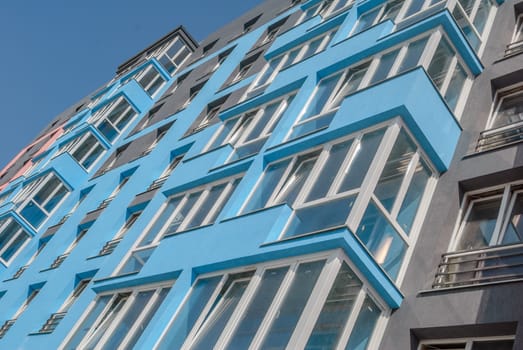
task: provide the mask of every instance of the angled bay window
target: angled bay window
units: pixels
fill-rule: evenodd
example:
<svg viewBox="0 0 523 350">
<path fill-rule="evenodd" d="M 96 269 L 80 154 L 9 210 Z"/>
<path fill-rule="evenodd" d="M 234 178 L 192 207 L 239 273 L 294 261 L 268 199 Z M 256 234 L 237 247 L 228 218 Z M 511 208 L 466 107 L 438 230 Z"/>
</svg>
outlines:
<svg viewBox="0 0 523 350">
<path fill-rule="evenodd" d="M 112 143 L 123 131 L 136 116 L 137 113 L 125 97 L 120 96 L 105 105 L 94 113 L 89 120 L 90 123 L 94 125 L 107 140 Z"/>
<path fill-rule="evenodd" d="M 292 65 L 302 61 L 312 56 L 325 49 L 336 33 L 337 28 L 326 33 L 321 34 L 305 43 L 294 48 L 283 54 L 271 59 L 255 80 L 246 94 L 246 98 L 251 97 L 258 94 L 268 86 L 279 72 L 280 71 Z"/>
<path fill-rule="evenodd" d="M 31 236 L 14 218 L 8 217 L 0 218 L 0 262 L 7 265 L 12 259 L 30 240 Z"/>
<path fill-rule="evenodd" d="M 147 55 L 147 58 L 155 57 L 172 76 L 176 71 L 179 66 L 189 57 L 192 52 L 183 41 L 183 40 L 179 38 L 175 38 L 174 40 L 167 42 L 153 51 Z"/>
<path fill-rule="evenodd" d="M 355 1 L 353 0 L 324 0 L 319 2 L 306 10 L 302 17 L 298 22 L 300 23 L 305 21 L 317 15 L 319 15 L 324 18 L 326 18 L 336 14 L 348 10 L 352 6 Z"/>
<path fill-rule="evenodd" d="M 317 349 L 319 345 L 330 348 L 365 349 L 371 341 L 377 321 L 385 314 L 384 309 L 372 296 L 364 281 L 357 274 L 342 254 L 334 253 L 327 255 L 263 264 L 241 272 L 233 271 L 216 275 L 202 276 L 195 282 L 190 294 L 176 314 L 157 345 L 157 349 L 208 349 L 212 348 L 233 349 Z"/>
<path fill-rule="evenodd" d="M 80 136 L 73 139 L 59 148 L 58 153 L 59 154 L 67 152 L 84 168 L 88 170 L 91 168 L 106 150 L 100 141 L 92 132 L 88 131 Z"/>
<path fill-rule="evenodd" d="M 346 96 L 415 68 L 421 66 L 425 69 L 449 107 L 457 113 L 462 110 L 464 103 L 464 97 L 472 81 L 472 74 L 463 63 L 450 43 L 440 31 L 436 31 L 431 34 L 421 38 L 416 38 L 411 41 L 389 49 L 377 55 L 370 60 L 360 63 L 321 79 L 306 105 L 286 138 L 292 139 L 325 129 L 329 126 L 343 100 Z"/>
<path fill-rule="evenodd" d="M 146 67 L 133 74 L 121 82 L 124 84 L 129 81 L 134 79 L 151 97 L 155 95 L 158 90 L 162 88 L 166 84 L 166 80 L 152 63 L 151 64 Z"/>
<path fill-rule="evenodd" d="M 276 101 L 272 101 L 262 106 L 250 111 L 244 113 L 239 116 L 231 118 L 226 120 L 213 137 L 205 149 L 207 151 L 228 144 L 234 147 L 234 151 L 230 156 L 226 162 L 232 161 L 250 156 L 259 152 L 279 121 L 281 117 L 294 97 L 294 93 Z"/>
<path fill-rule="evenodd" d="M 135 345 L 169 292 L 174 282 L 171 282 L 156 286 L 150 286 L 100 294 L 88 309 L 77 324 L 74 330 L 67 338 L 61 349 L 92 349 L 96 348 L 111 349 L 121 348 L 130 349 Z"/>
<path fill-rule="evenodd" d="M 427 201 L 434 182 L 432 172 L 422 157 L 421 151 L 412 140 L 405 129 L 395 123 L 389 126 L 359 133 L 345 140 L 332 142 L 317 149 L 269 164 L 262 177 L 242 209 L 243 213 L 284 203 L 295 209 L 279 239 L 286 239 L 344 226 L 359 227 L 354 233 L 373 255 L 375 259 L 393 278 L 397 277 L 407 249 L 413 246 L 414 240 L 412 232 L 418 229 L 414 224 L 416 217 L 422 217 L 423 213 L 419 209 Z"/>
<path fill-rule="evenodd" d="M 135 273 L 139 272 L 148 260 L 164 236 L 170 235 L 204 226 L 213 224 L 215 220 L 236 188 L 241 179 L 237 177 L 217 183 L 209 184 L 184 193 L 172 196 L 163 207 L 160 212 L 142 236 L 124 261 L 116 270 L 115 275 L 119 275 Z"/>
<path fill-rule="evenodd" d="M 14 201 L 18 209 L 19 214 L 34 228 L 38 228 L 51 214 L 54 210 L 63 200 L 70 190 L 57 175 L 51 172 L 25 185 L 21 191 L 16 197 Z"/>
</svg>

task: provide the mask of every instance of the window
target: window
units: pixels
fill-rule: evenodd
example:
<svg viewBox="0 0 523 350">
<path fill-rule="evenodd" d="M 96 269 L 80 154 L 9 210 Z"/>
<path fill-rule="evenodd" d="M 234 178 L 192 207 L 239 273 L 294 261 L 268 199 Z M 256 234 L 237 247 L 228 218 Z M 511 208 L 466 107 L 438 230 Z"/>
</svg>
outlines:
<svg viewBox="0 0 523 350">
<path fill-rule="evenodd" d="M 300 23 L 305 21 L 317 15 L 320 15 L 324 18 L 330 17 L 330 16 L 341 12 L 346 10 L 352 6 L 354 2 L 353 0 L 324 0 L 309 8 L 305 12 L 303 16 L 299 21 Z"/>
<path fill-rule="evenodd" d="M 146 155 L 150 153 L 157 145 L 169 130 L 170 128 L 174 123 L 175 122 L 171 122 L 157 129 L 155 138 L 151 144 L 142 152 L 142 155 Z"/>
<path fill-rule="evenodd" d="M 270 60 L 265 67 L 260 73 L 257 78 L 253 83 L 246 95 L 246 98 L 259 94 L 267 85 L 271 83 L 280 70 L 282 70 L 292 65 L 304 60 L 321 51 L 327 46 L 336 33 L 337 29 L 335 29 L 327 33 L 322 34 L 303 44 L 285 53 Z"/>
<path fill-rule="evenodd" d="M 316 349 L 321 344 L 329 344 L 331 348 L 338 348 L 365 349 L 371 340 L 374 329 L 383 312 L 383 308 L 370 294 L 370 290 L 341 254 L 335 253 L 318 257 L 264 264 L 242 272 L 233 271 L 217 275 L 202 276 L 196 280 L 190 294 L 164 333 L 156 348 L 161 349 L 209 349 L 213 347 L 237 349 L 257 348 L 284 349 Z M 305 327 L 306 319 L 311 327 Z"/>
<path fill-rule="evenodd" d="M 130 215 L 122 227 L 113 239 L 105 243 L 104 245 L 98 254 L 98 256 L 109 255 L 114 251 L 125 235 L 131 228 L 138 219 L 142 212 L 140 211 Z"/>
<path fill-rule="evenodd" d="M 201 83 L 195 86 L 194 86 L 190 89 L 190 93 L 188 98 L 184 104 L 181 109 L 186 108 L 192 102 L 199 92 L 203 87 L 207 81 L 205 81 Z"/>
<path fill-rule="evenodd" d="M 211 224 L 215 221 L 217 217 L 234 191 L 241 179 L 239 178 L 232 178 L 225 182 L 214 183 L 177 195 L 171 197 L 163 207 L 159 214 L 135 246 L 123 264 L 117 270 L 116 275 L 135 273 L 139 272 L 153 253 L 160 240 L 165 236 Z"/>
<path fill-rule="evenodd" d="M 37 333 L 52 333 L 56 328 L 60 322 L 66 315 L 68 311 L 80 296 L 92 279 L 88 278 L 79 281 L 76 285 L 73 291 L 60 308 L 58 312 L 53 313 Z"/>
<path fill-rule="evenodd" d="M 499 91 L 496 95 L 496 101 L 492 117 L 488 125 L 489 129 L 499 128 L 513 124 L 515 125 L 520 123 L 523 119 L 523 86 L 517 86 L 517 87 Z"/>
<path fill-rule="evenodd" d="M 328 127 L 343 98 L 348 94 L 358 90 L 366 73 L 370 63 L 369 61 L 360 65 L 351 68 L 344 72 L 335 74 L 320 81 L 314 93 L 308 102 L 304 110 L 300 116 L 300 120 L 294 125 L 292 130 L 289 135 L 291 139 Z"/>
<path fill-rule="evenodd" d="M 232 73 L 234 74 L 232 79 L 231 79 L 229 84 L 232 84 L 238 82 L 247 77 L 252 67 L 260 55 L 262 53 L 258 53 L 247 58 L 240 62 L 239 66 L 237 70 L 236 74 Z"/>
<path fill-rule="evenodd" d="M 489 33 L 493 18 L 495 14 L 496 8 L 492 0 L 458 0 L 454 8 L 451 12 L 471 45 L 477 52 L 479 52 Z"/>
<path fill-rule="evenodd" d="M 26 244 L 30 241 L 31 236 L 14 218 L 8 217 L 0 218 L 0 261 L 6 266 Z"/>
<path fill-rule="evenodd" d="M 284 203 L 295 209 L 279 239 L 284 239 L 314 233 L 344 226 L 359 227 L 355 234 L 373 255 L 377 263 L 383 267 L 393 278 L 397 277 L 407 249 L 413 245 L 412 233 L 415 219 L 420 213 L 421 203 L 426 201 L 432 172 L 421 156 L 421 152 L 404 129 L 399 130 L 398 125 L 392 125 L 385 129 L 381 129 L 360 133 L 348 139 L 331 143 L 317 149 L 269 164 L 261 178 L 242 209 L 244 213 Z M 389 155 L 384 163 L 377 155 Z M 363 214 L 360 218 L 357 213 L 356 207 L 362 209 Z M 383 135 L 395 133 L 393 140 Z M 381 173 L 378 178 L 372 172 Z"/>
<path fill-rule="evenodd" d="M 393 0 L 388 2 L 383 5 L 373 9 L 361 15 L 354 29 L 351 34 L 354 35 L 363 31 L 371 27 L 372 26 L 390 19 L 390 20 L 394 21 L 396 17 L 399 13 L 403 5 L 409 2 L 402 0 Z"/>
<path fill-rule="evenodd" d="M 210 125 L 211 121 L 217 117 L 220 111 L 222 104 L 223 103 L 221 103 L 217 105 L 215 104 L 209 104 L 206 108 L 205 114 L 196 127 L 195 127 L 190 131 L 193 133 L 200 131 L 204 129 L 208 126 Z"/>
<path fill-rule="evenodd" d="M 254 26 L 258 20 L 261 16 L 262 15 L 259 15 L 244 23 L 243 28 L 243 32 L 244 34 L 249 32 Z"/>
<path fill-rule="evenodd" d="M 164 170 L 158 179 L 157 179 L 149 186 L 148 190 L 151 190 L 156 189 L 162 186 L 168 178 L 174 169 L 176 168 L 183 158 L 183 155 L 175 157 L 174 157 L 169 164 Z"/>
<path fill-rule="evenodd" d="M 129 77 L 123 80 L 122 84 L 134 79 L 152 98 L 165 84 L 166 80 L 154 65 L 150 64 L 145 68 L 133 74 Z"/>
<path fill-rule="evenodd" d="M 506 50 L 505 51 L 505 56 L 506 56 L 519 53 L 523 50 L 523 14 L 519 14 L 516 20 L 516 24 L 515 28 L 511 42 L 507 46 Z"/>
<path fill-rule="evenodd" d="M 261 46 L 273 41 L 275 39 L 281 28 L 285 23 L 287 21 L 288 17 L 285 18 L 269 26 L 263 38 L 258 46 Z"/>
<path fill-rule="evenodd" d="M 125 290 L 100 295 L 88 309 L 62 347 L 62 349 L 90 349 L 98 346 L 109 349 L 124 348 L 133 348 L 169 292 L 173 282 L 153 287 L 144 287 L 139 289 Z"/>
<path fill-rule="evenodd" d="M 514 336 L 501 336 L 497 337 L 487 337 L 465 338 L 459 339 L 437 340 L 432 340 L 424 341 L 419 345 L 418 350 L 512 350 L 514 345 Z"/>
<path fill-rule="evenodd" d="M 137 113 L 127 100 L 125 97 L 119 97 L 106 104 L 106 105 L 94 113 L 89 120 L 89 122 L 95 125 L 100 132 L 109 142 L 113 142 L 123 131 L 130 122 L 136 117 Z"/>
<path fill-rule="evenodd" d="M 164 105 L 164 103 L 160 103 L 160 104 L 151 108 L 147 114 L 140 122 L 135 132 L 141 131 L 149 126 L 155 117 L 162 108 Z"/>
<path fill-rule="evenodd" d="M 210 43 L 204 46 L 202 50 L 202 56 L 204 56 L 208 54 L 214 47 L 218 41 L 218 38 Z"/>
<path fill-rule="evenodd" d="M 213 137 L 205 149 L 207 151 L 228 144 L 234 147 L 234 153 L 228 158 L 227 162 L 247 157 L 254 154 L 258 153 L 276 126 L 281 117 L 293 99 L 295 95 L 293 94 L 277 101 L 273 101 L 267 104 L 242 114 L 242 115 L 226 120 Z"/>
<path fill-rule="evenodd" d="M 63 201 L 69 190 L 59 177 L 52 173 L 39 178 L 24 186 L 21 191 L 17 195 L 14 201 L 17 206 L 19 214 L 34 228 L 38 228 L 51 214 L 58 205 Z"/>
<path fill-rule="evenodd" d="M 74 240 L 68 247 L 63 254 L 57 256 L 50 266 L 47 270 L 54 269 L 58 268 L 65 260 L 70 254 L 72 251 L 78 244 L 88 231 L 88 229 L 81 229 L 77 234 Z"/>
<path fill-rule="evenodd" d="M 216 65 L 212 68 L 211 73 L 215 72 L 225 61 L 233 50 L 233 48 L 230 49 L 225 51 L 219 54 L 218 57 Z"/>
<path fill-rule="evenodd" d="M 175 38 L 175 39 L 164 44 L 152 52 L 147 56 L 148 58 L 155 57 L 172 76 L 179 66 L 189 57 L 192 52 L 183 41 L 183 40 L 179 38 Z"/>
<path fill-rule="evenodd" d="M 87 132 L 82 135 L 73 139 L 60 147 L 57 154 L 61 154 L 67 152 L 85 169 L 89 170 L 101 156 L 105 152 L 105 148 L 95 135 L 91 132 Z"/>
<path fill-rule="evenodd" d="M 24 312 L 30 304 L 38 294 L 43 286 L 43 284 L 34 285 L 29 287 L 27 298 L 11 319 L 6 321 L 0 328 L 0 339 L 2 339 L 8 331 L 14 324 L 16 321 Z"/>
</svg>

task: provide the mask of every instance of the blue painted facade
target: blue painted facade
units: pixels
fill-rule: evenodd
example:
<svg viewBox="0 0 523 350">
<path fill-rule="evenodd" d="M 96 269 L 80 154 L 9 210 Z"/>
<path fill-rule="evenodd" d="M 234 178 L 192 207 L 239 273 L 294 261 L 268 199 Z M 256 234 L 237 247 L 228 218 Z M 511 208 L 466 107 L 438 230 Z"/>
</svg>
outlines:
<svg viewBox="0 0 523 350">
<path fill-rule="evenodd" d="M 86 347 L 95 330 L 78 337 L 80 324 L 104 295 L 169 285 L 161 305 L 150 317 L 140 337 L 128 343 L 138 349 L 177 348 L 164 342 L 196 283 L 206 276 L 221 275 L 237 270 L 337 257 L 348 264 L 382 312 L 371 339 L 354 345 L 350 349 L 376 348 L 391 311 L 401 308 L 403 297 L 400 285 L 436 182 L 449 167 L 462 130 L 459 120 L 470 82 L 484 69 L 477 54 L 456 22 L 446 2 L 438 2 L 399 22 L 389 19 L 374 24 L 359 33 L 352 33 L 364 14 L 383 5 L 383 1 L 366 0 L 349 3 L 327 16 L 317 14 L 299 23 L 306 12 L 321 1 L 312 0 L 291 6 L 273 1 L 252 11 L 251 17 L 272 7 L 271 18 L 263 18 L 245 33 L 228 37 L 197 59 L 207 40 L 198 47 L 186 42 L 192 54 L 171 74 L 155 53 L 135 64 L 91 97 L 92 101 L 58 126 L 66 131 L 33 161 L 35 165 L 30 172 L 7 183 L 0 194 L 9 193 L 0 208 L 0 218 L 14 219 L 28 235 L 0 265 L 0 326 L 4 323 L 0 348 L 17 349 Z M 331 149 L 348 140 L 363 139 L 375 130 L 381 130 L 381 138 L 362 176 L 360 186 L 348 195 L 352 201 L 342 224 L 329 221 L 304 233 L 294 235 L 289 227 L 299 212 L 310 208 L 306 199 L 279 201 L 279 192 L 253 210 L 244 209 L 258 191 L 287 191 L 300 176 L 276 186 L 259 189 L 271 166 L 303 155 L 321 149 L 321 156 L 329 160 Z M 399 221 L 403 212 L 408 214 L 409 182 L 418 175 L 406 169 L 389 210 L 385 200 L 393 186 L 381 175 L 392 162 L 389 152 L 403 134 L 413 146 L 414 162 L 429 174 L 414 207 L 410 225 L 388 241 L 387 256 L 379 258 L 385 244 L 365 235 L 372 205 L 377 206 L 383 221 Z M 235 140 L 210 149 L 209 142 L 235 117 L 291 96 L 259 150 L 246 157 L 234 157 Z M 369 62 L 359 86 L 345 94 L 325 124 L 295 137 L 289 136 L 319 85 L 338 71 L 352 73 L 351 68 Z M 251 97 L 244 97 L 268 61 L 333 30 L 337 30 L 323 49 L 280 70 L 262 91 Z M 37 225 L 31 225 L 32 216 L 24 216 L 20 208 L 38 194 L 26 186 L 50 173 L 57 175 L 67 192 L 49 207 L 48 216 Z M 429 72 L 440 40 L 446 40 L 467 77 L 458 91 L 457 104 L 452 107 L 442 89 L 451 90 L 453 76 L 439 84 Z M 413 65 L 374 83 L 369 82 L 381 61 L 373 60 L 395 48 L 400 49 L 421 38 L 427 38 L 423 53 Z M 183 195 L 187 203 L 196 192 L 226 182 L 228 187 L 205 210 L 212 212 L 192 228 L 186 218 L 199 215 L 194 207 L 169 219 L 161 214 L 181 208 L 165 204 Z M 192 88 L 179 82 L 188 73 L 195 86 L 206 81 L 190 103 L 171 110 L 166 116 L 141 128 L 153 108 Z M 74 149 L 65 147 L 89 131 L 104 149 L 86 169 L 72 155 Z M 107 118 L 107 107 L 123 99 L 129 104 L 131 116 L 118 130 L 110 139 L 96 117 Z M 261 45 L 260 68 L 253 67 L 242 80 L 230 81 L 272 26 L 285 18 L 286 22 L 273 41 Z M 80 281 L 89 278 L 89 283 L 55 326 L 44 328 L 51 315 L 61 311 Z M 152 97 L 139 82 L 152 64 L 163 81 Z M 302 197 L 323 177 L 319 157 L 299 190 Z M 217 68 L 198 81 L 190 76 L 201 67 L 209 65 L 228 49 L 229 53 Z M 221 97 L 228 100 L 210 122 L 190 132 Z M 149 249 L 142 266 L 133 265 L 129 274 L 125 267 L 142 247 Z M 319 204 L 346 196 L 332 188 Z M 193 335 L 189 326 L 184 336 L 195 338 L 184 346 L 195 347 L 202 335 Z M 167 178 L 164 172 L 172 161 L 183 156 Z M 140 211 L 141 215 L 120 235 L 128 219 Z M 392 222 L 384 230 L 398 231 L 401 223 Z M 106 244 L 117 238 L 112 251 L 102 253 Z M 142 243 L 145 234 L 156 236 L 148 245 Z M 163 227 L 178 220 L 179 229 Z M 337 216 L 329 211 L 318 211 L 318 215 Z M 315 315 L 310 301 L 305 312 Z M 326 266 L 319 278 L 329 278 Z M 162 138 L 152 141 L 166 125 Z M 198 205 L 209 204 L 201 196 Z M 399 261 L 389 262 L 392 253 Z M 327 295 L 316 286 L 315 293 Z M 0 242 L 11 245 L 5 236 Z M 298 327 L 307 327 L 302 319 Z"/>
</svg>

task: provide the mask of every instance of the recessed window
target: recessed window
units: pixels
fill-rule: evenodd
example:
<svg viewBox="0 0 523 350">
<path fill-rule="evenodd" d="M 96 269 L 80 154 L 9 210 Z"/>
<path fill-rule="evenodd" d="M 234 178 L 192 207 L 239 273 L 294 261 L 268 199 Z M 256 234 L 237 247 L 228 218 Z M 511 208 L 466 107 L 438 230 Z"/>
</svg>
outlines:
<svg viewBox="0 0 523 350">
<path fill-rule="evenodd" d="M 241 272 L 231 272 L 197 278 L 188 297 L 164 333 L 158 345 L 158 349 L 209 349 L 216 345 L 233 349 L 261 348 L 280 349 L 314 349 L 320 344 L 329 344 L 334 348 L 364 349 L 371 340 L 377 322 L 383 311 L 365 287 L 365 283 L 353 270 L 342 256 L 327 256 L 319 258 L 309 258 L 257 266 Z M 311 327 L 305 327 L 304 319 L 309 321 Z"/>
<path fill-rule="evenodd" d="M 204 56 L 208 54 L 214 47 L 218 41 L 218 38 L 210 43 L 204 46 L 202 50 L 202 56 Z"/>
<path fill-rule="evenodd" d="M 232 84 L 238 82 L 247 77 L 250 72 L 252 67 L 260 55 L 262 53 L 258 53 L 241 61 L 237 70 L 230 82 L 230 84 Z"/>
<path fill-rule="evenodd" d="M 186 108 L 192 102 L 199 92 L 203 87 L 207 81 L 205 81 L 203 82 L 190 88 L 190 91 L 188 99 L 186 101 L 182 107 L 182 108 Z"/>
<path fill-rule="evenodd" d="M 261 14 L 244 23 L 243 28 L 243 32 L 244 34 L 250 31 L 254 26 L 258 20 L 261 16 Z"/>
<path fill-rule="evenodd" d="M 169 292 L 173 283 L 158 286 L 138 288 L 99 295 L 70 335 L 63 346 L 64 349 L 89 349 L 99 345 L 107 349 L 126 348 L 131 348 L 135 345 Z"/>
<path fill-rule="evenodd" d="M 519 53 L 523 50 L 523 14 L 519 14 L 517 17 L 516 21 L 516 25 L 514 31 L 511 42 L 507 46 L 506 50 L 505 51 L 505 55 L 507 56 Z"/>
</svg>

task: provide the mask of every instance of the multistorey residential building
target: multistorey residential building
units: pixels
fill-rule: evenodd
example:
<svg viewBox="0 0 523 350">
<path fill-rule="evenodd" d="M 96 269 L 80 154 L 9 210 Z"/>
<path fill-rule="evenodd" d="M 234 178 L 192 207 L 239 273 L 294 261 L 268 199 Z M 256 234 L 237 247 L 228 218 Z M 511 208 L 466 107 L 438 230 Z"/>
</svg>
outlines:
<svg viewBox="0 0 523 350">
<path fill-rule="evenodd" d="M 403 350 L 456 349 L 523 349 L 523 225 L 523 166 L 521 151 L 523 108 L 523 2 L 495 0 L 268 0 L 199 43 L 181 26 L 121 65 L 111 81 L 54 119 L 0 174 L 0 349 L 365 349 Z"/>
</svg>

